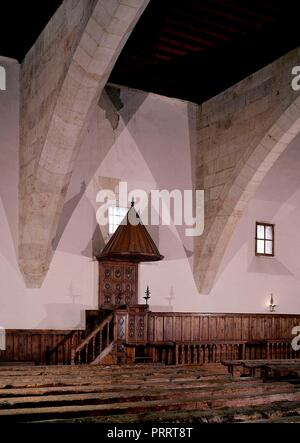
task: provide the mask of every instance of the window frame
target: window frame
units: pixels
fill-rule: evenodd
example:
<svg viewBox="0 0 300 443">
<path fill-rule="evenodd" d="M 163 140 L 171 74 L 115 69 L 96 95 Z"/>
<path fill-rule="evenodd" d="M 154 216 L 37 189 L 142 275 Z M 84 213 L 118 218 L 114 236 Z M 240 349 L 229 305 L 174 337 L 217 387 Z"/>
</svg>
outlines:
<svg viewBox="0 0 300 443">
<path fill-rule="evenodd" d="M 114 205 L 110 205 L 108 208 L 108 233 L 110 237 L 115 233 L 118 227 L 121 223 L 125 217 L 129 209 L 130 208 Z M 119 214 L 111 214 L 110 212 L 112 209 L 117 210 L 119 209 L 124 210 L 124 217 L 123 215 L 121 219 L 119 223 L 119 224 L 110 222 L 110 217 L 121 217 Z M 113 232 L 110 232 L 111 225 L 112 226 L 116 226 L 116 227 Z"/>
<path fill-rule="evenodd" d="M 270 257 L 274 257 L 275 255 L 275 224 L 263 222 L 256 222 L 255 229 L 255 255 L 257 256 Z M 272 252 L 271 254 L 258 252 L 258 240 L 260 240 L 264 241 L 264 252 L 266 249 L 266 242 L 271 242 L 272 248 Z M 258 226 L 263 226 L 264 228 L 264 238 L 258 238 L 257 234 L 257 230 Z M 272 239 L 266 239 L 266 227 L 268 227 L 272 229 Z"/>
</svg>

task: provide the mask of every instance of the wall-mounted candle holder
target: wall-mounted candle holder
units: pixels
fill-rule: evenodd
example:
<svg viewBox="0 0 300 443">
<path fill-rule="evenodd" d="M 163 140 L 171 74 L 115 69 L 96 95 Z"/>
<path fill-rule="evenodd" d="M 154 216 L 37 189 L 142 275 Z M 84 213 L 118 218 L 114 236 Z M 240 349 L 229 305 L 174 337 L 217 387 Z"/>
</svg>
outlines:
<svg viewBox="0 0 300 443">
<path fill-rule="evenodd" d="M 275 312 L 276 303 L 275 305 L 274 301 L 273 294 L 272 295 L 271 293 L 269 306 L 270 312 Z"/>
</svg>

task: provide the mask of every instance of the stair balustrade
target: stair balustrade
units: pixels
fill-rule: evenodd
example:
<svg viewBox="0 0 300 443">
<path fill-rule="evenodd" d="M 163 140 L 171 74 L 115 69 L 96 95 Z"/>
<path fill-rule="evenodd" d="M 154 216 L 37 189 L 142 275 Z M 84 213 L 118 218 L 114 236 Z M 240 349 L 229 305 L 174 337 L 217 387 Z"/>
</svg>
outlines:
<svg viewBox="0 0 300 443">
<path fill-rule="evenodd" d="M 113 349 L 114 333 L 113 329 L 114 325 L 114 314 L 112 314 L 102 321 L 100 325 L 87 336 L 76 348 L 71 351 L 71 365 L 80 364 L 96 364 L 100 363 L 102 359 L 110 353 Z"/>
</svg>

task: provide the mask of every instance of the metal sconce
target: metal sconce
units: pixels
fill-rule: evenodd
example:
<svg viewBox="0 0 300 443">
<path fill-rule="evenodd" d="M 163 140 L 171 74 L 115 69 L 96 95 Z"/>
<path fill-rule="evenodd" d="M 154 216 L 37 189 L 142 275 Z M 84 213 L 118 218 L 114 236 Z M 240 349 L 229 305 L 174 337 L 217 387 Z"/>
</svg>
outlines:
<svg viewBox="0 0 300 443">
<path fill-rule="evenodd" d="M 148 301 L 150 298 L 150 293 L 151 295 L 149 288 L 149 286 L 147 286 L 147 288 L 145 292 L 146 296 L 144 297 L 143 297 L 146 301 L 146 306 L 148 306 Z"/>
<path fill-rule="evenodd" d="M 269 306 L 270 312 L 275 312 L 276 303 L 275 305 L 274 302 L 273 294 L 271 294 Z"/>
</svg>

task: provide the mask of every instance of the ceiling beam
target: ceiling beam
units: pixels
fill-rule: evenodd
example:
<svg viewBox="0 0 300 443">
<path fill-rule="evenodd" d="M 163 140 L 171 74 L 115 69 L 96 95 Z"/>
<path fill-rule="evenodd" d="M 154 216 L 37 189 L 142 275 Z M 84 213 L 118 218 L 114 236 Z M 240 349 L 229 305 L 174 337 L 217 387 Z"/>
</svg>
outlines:
<svg viewBox="0 0 300 443">
<path fill-rule="evenodd" d="M 172 25 L 178 29 L 178 27 L 185 28 L 186 30 L 194 35 L 198 36 L 203 39 L 203 35 L 212 37 L 216 40 L 230 41 L 232 37 L 227 37 L 226 35 L 205 29 L 202 25 L 194 26 L 183 21 L 178 19 L 176 20 L 172 18 L 166 18 L 166 23 L 168 23 Z"/>
</svg>

